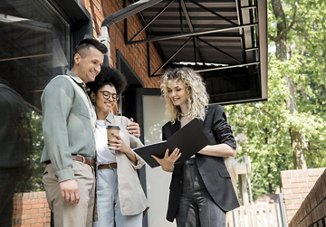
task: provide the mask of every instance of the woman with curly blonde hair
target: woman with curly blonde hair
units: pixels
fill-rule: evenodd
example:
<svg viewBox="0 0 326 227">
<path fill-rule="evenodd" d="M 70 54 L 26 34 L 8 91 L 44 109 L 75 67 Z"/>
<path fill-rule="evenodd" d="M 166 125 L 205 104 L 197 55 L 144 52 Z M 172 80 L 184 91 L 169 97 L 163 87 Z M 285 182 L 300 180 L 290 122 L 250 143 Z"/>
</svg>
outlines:
<svg viewBox="0 0 326 227">
<path fill-rule="evenodd" d="M 206 90 L 205 85 L 199 76 L 192 69 L 188 68 L 184 68 L 180 69 L 168 71 L 164 74 L 162 79 L 161 88 L 162 94 L 166 102 L 166 113 L 172 123 L 177 119 L 181 117 L 183 113 L 182 112 L 179 105 L 174 105 L 172 100 L 169 96 L 169 81 L 176 80 L 184 84 L 186 89 L 186 93 L 188 97 L 187 101 L 188 111 L 186 114 L 192 119 L 197 118 L 204 120 L 205 114 L 205 108 L 208 104 L 209 100 L 209 97 Z"/>
<path fill-rule="evenodd" d="M 223 107 L 219 105 L 208 105 L 209 100 L 205 85 L 201 77 L 193 70 L 189 68 L 177 68 L 166 71 L 162 77 L 161 88 L 162 95 L 166 102 L 166 113 L 171 120 L 162 127 L 163 139 L 168 139 L 177 131 L 195 118 L 200 119 L 203 123 L 204 132 L 209 141 L 208 145 L 184 162 L 176 162 L 180 156 L 180 151 L 177 147 L 170 155 L 168 149 L 163 159 L 153 156 L 153 157 L 161 166 L 164 171 L 173 172 L 170 187 L 169 202 L 167 216 L 167 220 L 172 222 L 176 217 L 177 227 L 221 227 L 226 225 L 225 213 L 239 206 L 237 198 L 232 185 L 231 179 L 224 162 L 224 158 L 235 155 L 236 143 L 231 128 L 227 122 Z"/>
</svg>

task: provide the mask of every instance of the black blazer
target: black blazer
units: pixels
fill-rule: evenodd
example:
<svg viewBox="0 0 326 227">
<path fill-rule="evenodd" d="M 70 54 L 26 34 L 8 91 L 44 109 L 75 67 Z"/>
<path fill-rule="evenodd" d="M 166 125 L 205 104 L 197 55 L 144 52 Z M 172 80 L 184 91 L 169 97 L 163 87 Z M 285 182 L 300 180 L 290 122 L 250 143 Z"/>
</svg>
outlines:
<svg viewBox="0 0 326 227">
<path fill-rule="evenodd" d="M 237 198 L 232 184 L 231 179 L 224 162 L 224 158 L 220 157 L 212 157 L 196 153 L 195 162 L 207 190 L 216 204 L 225 212 L 229 211 L 239 206 Z M 232 147 L 234 150 L 236 147 L 236 143 L 231 128 L 227 123 L 225 114 L 222 106 L 218 105 L 208 105 L 204 123 L 204 132 L 208 138 L 211 145 L 225 143 Z M 177 215 L 181 193 L 182 193 L 183 175 L 183 164 L 176 164 L 173 172 L 171 181 L 167 216 L 167 220 L 172 222 Z M 162 127 L 163 139 L 166 139 L 173 135 L 176 131 L 180 129 L 180 121 L 176 121 L 173 125 L 170 121 Z"/>
</svg>

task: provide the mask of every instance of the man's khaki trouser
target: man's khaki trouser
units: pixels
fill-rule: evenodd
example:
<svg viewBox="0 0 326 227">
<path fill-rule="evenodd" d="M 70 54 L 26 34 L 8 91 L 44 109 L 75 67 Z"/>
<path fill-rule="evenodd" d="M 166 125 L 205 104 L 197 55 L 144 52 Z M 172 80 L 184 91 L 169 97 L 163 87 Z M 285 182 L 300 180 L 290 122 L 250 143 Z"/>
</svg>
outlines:
<svg viewBox="0 0 326 227">
<path fill-rule="evenodd" d="M 95 182 L 94 169 L 90 166 L 81 162 L 73 161 L 73 165 L 75 177 L 78 183 L 79 188 L 80 200 L 78 204 L 71 204 L 64 201 L 60 191 L 59 184 L 57 178 L 54 173 L 54 170 L 52 164 L 48 164 L 45 169 L 43 176 L 43 183 L 45 188 L 47 200 L 50 208 L 54 215 L 54 223 L 55 227 L 91 227 L 93 219 L 94 200 L 95 194 Z"/>
</svg>

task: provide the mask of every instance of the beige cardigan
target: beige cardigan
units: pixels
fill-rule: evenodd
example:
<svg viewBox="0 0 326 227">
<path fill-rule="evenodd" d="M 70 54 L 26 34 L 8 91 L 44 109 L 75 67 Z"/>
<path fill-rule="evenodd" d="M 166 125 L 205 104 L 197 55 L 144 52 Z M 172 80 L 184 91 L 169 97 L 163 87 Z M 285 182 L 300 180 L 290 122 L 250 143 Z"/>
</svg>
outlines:
<svg viewBox="0 0 326 227">
<path fill-rule="evenodd" d="M 116 152 L 116 156 L 117 163 L 118 187 L 119 197 L 121 209 L 121 213 L 124 215 L 135 215 L 140 213 L 144 211 L 148 208 L 148 203 L 144 192 L 141 186 L 139 178 L 137 173 L 137 169 L 140 169 L 145 163 L 136 153 L 137 161 L 136 165 L 131 161 L 128 158 L 125 154 Z M 120 127 L 120 135 L 123 140 L 126 144 L 130 144 L 131 149 L 132 148 L 144 146 L 139 139 L 129 134 L 126 128 L 130 120 L 123 116 L 115 116 L 110 114 L 107 118 L 108 124 L 116 125 Z"/>
</svg>

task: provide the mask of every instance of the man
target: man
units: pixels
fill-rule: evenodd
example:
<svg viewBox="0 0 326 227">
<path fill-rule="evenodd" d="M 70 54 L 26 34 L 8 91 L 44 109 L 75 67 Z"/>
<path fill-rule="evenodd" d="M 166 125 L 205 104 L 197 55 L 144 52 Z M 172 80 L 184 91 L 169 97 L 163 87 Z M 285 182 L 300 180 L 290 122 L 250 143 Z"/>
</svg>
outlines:
<svg viewBox="0 0 326 227">
<path fill-rule="evenodd" d="M 13 209 L 13 201 L 14 193 L 24 189 L 25 184 L 31 175 L 32 169 L 29 161 L 32 150 L 32 141 L 30 137 L 31 135 L 28 118 L 28 111 L 30 111 L 26 102 L 16 91 L 11 88 L 7 82 L 0 77 L 0 159 L 0 227 L 12 227 Z"/>
<path fill-rule="evenodd" d="M 79 43 L 74 52 L 73 57 L 73 65 L 70 71 L 65 75 L 58 76 L 51 80 L 44 90 L 41 100 L 42 102 L 43 120 L 44 148 L 40 162 L 47 164 L 43 176 L 43 181 L 49 206 L 53 213 L 54 225 L 60 227 L 88 227 L 92 226 L 92 221 L 94 204 L 95 186 L 94 168 L 95 160 L 95 141 L 94 136 L 96 116 L 94 110 L 86 92 L 85 85 L 87 82 L 94 81 L 100 70 L 104 59 L 104 55 L 107 51 L 106 46 L 94 39 L 84 39 Z"/>
</svg>

